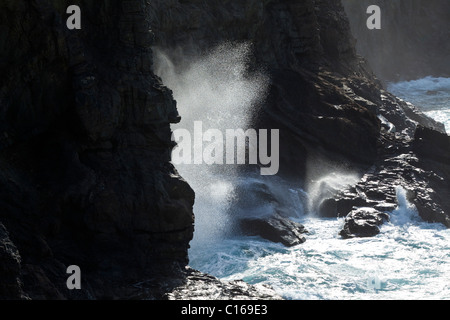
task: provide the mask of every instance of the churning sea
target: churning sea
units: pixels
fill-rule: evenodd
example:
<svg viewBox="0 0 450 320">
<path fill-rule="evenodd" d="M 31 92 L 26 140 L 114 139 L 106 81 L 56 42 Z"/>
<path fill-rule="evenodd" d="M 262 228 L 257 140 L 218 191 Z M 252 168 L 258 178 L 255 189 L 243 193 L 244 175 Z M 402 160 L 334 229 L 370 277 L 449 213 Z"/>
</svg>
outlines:
<svg viewBox="0 0 450 320">
<path fill-rule="evenodd" d="M 220 216 L 220 210 L 224 209 L 233 183 L 232 179 L 222 179 L 216 175 L 212 187 L 204 188 L 202 183 L 198 184 L 199 195 L 195 210 L 199 220 L 199 224 L 190 251 L 190 266 L 225 280 L 242 279 L 251 284 L 265 284 L 270 286 L 286 299 L 409 299 L 450 299 L 450 230 L 442 225 L 426 223 L 418 215 L 414 208 L 409 205 L 399 192 L 399 207 L 391 215 L 391 222 L 381 226 L 381 233 L 373 238 L 358 238 L 347 240 L 342 240 L 338 234 L 344 223 L 342 218 L 319 218 L 299 210 L 297 221 L 303 224 L 308 230 L 307 241 L 303 244 L 290 248 L 258 238 L 241 237 L 223 234 L 220 230 L 226 229 L 229 222 L 226 218 Z M 450 133 L 450 79 L 428 77 L 420 80 L 391 83 L 388 89 L 397 96 L 416 105 L 431 117 L 445 124 Z M 291 194 L 296 194 L 302 190 L 289 190 Z M 218 204 L 213 211 L 214 202 Z"/>
<path fill-rule="evenodd" d="M 231 168 L 218 171 L 210 165 L 176 165 L 177 169 L 197 193 L 194 207 L 195 219 L 195 231 L 189 254 L 191 267 L 225 280 L 242 279 L 251 284 L 265 284 L 275 289 L 279 295 L 287 299 L 450 299 L 450 230 L 439 224 L 425 223 L 407 202 L 402 190 L 398 189 L 398 208 L 391 213 L 391 221 L 381 226 L 381 233 L 375 237 L 344 240 L 338 234 L 344 223 L 343 218 L 318 218 L 305 202 L 321 193 L 320 185 L 352 184 L 358 180 L 354 175 L 337 172 L 322 176 L 317 187 L 304 191 L 273 181 L 239 175 Z M 155 47 L 156 72 L 173 92 L 182 120 L 172 128 L 192 129 L 194 121 L 202 121 L 205 128 L 224 130 L 228 128 L 245 128 L 254 112 L 251 108 L 263 100 L 267 89 L 267 78 L 262 70 L 251 75 L 246 74 L 250 46 L 246 44 L 223 44 L 207 55 L 173 62 L 169 54 Z M 255 237 L 242 237 L 233 232 L 232 201 L 240 185 L 265 184 L 271 191 L 309 232 L 305 243 L 290 248 Z M 388 90 L 401 98 L 414 104 L 431 117 L 444 123 L 450 133 L 450 79 L 427 77 L 422 79 L 389 84 Z M 246 198 L 247 206 L 254 214 L 271 211 L 262 200 Z"/>
</svg>

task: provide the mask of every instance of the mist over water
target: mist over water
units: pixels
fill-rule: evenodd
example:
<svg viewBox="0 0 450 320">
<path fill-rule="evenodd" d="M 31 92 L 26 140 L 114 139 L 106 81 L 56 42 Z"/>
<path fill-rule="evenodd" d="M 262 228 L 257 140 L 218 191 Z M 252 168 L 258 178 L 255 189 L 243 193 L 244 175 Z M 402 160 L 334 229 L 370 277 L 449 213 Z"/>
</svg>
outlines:
<svg viewBox="0 0 450 320">
<path fill-rule="evenodd" d="M 180 123 L 172 126 L 172 129 L 182 128 L 193 132 L 195 121 L 202 121 L 204 131 L 210 129 L 217 129 L 223 132 L 227 129 L 248 129 L 251 125 L 251 118 L 258 106 L 264 99 L 267 93 L 268 77 L 261 71 L 249 72 L 249 65 L 251 61 L 251 43 L 224 43 L 203 55 L 189 56 L 178 54 L 177 51 L 154 48 L 155 64 L 155 73 L 161 77 L 165 85 L 170 88 L 177 103 L 177 107 L 182 119 Z M 182 177 L 186 179 L 196 193 L 196 198 L 194 207 L 195 219 L 195 230 L 194 238 L 191 244 L 191 252 L 202 250 L 205 245 L 209 245 L 220 241 L 231 232 L 232 224 L 231 218 L 228 214 L 232 200 L 235 196 L 235 189 L 239 176 L 236 166 L 230 165 L 183 164 L 175 166 Z"/>
<path fill-rule="evenodd" d="M 331 197 L 338 191 L 355 184 L 361 179 L 357 174 L 347 173 L 338 169 L 335 169 L 338 171 L 332 172 L 317 179 L 315 179 L 308 183 L 307 193 L 308 213 L 316 213 L 318 209 L 323 200 Z"/>
<path fill-rule="evenodd" d="M 338 234 L 344 223 L 344 218 L 318 218 L 314 213 L 321 201 L 334 192 L 359 180 L 359 175 L 336 168 L 310 168 L 312 178 L 306 189 L 296 188 L 275 177 L 264 177 L 257 174 L 241 174 L 234 165 L 210 166 L 204 165 L 175 165 L 178 170 L 196 192 L 194 211 L 196 218 L 194 239 L 189 253 L 191 266 L 225 280 L 241 279 L 252 284 L 268 284 L 286 299 L 450 299 L 450 230 L 441 225 L 424 223 L 407 199 L 404 189 L 397 188 L 398 207 L 390 213 L 392 221 L 381 226 L 381 233 L 374 237 L 343 240 Z M 172 127 L 193 130 L 193 121 L 203 121 L 204 129 L 213 128 L 221 129 L 248 128 L 251 124 L 252 115 L 265 97 L 268 80 L 263 72 L 247 73 L 252 46 L 243 43 L 222 45 L 202 56 L 192 57 L 174 56 L 161 49 L 155 49 L 155 71 L 173 92 L 183 121 Z M 233 216 L 238 215 L 263 215 L 274 211 L 283 212 L 304 225 L 309 232 L 306 243 L 290 248 L 255 237 L 243 237 L 233 232 Z M 426 113 L 442 115 L 449 126 L 450 119 L 445 112 L 450 109 L 448 105 L 446 79 L 427 78 L 413 82 L 391 84 L 392 91 L 404 99 L 425 107 Z"/>
</svg>

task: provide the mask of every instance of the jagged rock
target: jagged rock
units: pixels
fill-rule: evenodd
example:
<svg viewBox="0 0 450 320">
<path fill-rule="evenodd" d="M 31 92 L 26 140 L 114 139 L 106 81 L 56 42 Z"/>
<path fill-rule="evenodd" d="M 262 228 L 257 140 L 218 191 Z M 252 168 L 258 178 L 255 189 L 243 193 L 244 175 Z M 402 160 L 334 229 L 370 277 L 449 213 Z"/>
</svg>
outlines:
<svg viewBox="0 0 450 320">
<path fill-rule="evenodd" d="M 396 144 L 400 143 L 397 156 L 390 156 L 389 152 L 381 153 L 381 158 L 377 162 L 375 168 L 363 176 L 361 180 L 350 190 L 342 190 L 335 197 L 323 200 L 323 214 L 341 216 L 351 206 L 359 207 L 368 206 L 373 210 L 383 212 L 392 212 L 398 206 L 397 191 L 398 186 L 406 190 L 406 200 L 415 206 L 420 217 L 429 222 L 438 222 L 450 227 L 450 221 L 449 215 L 450 209 L 448 204 L 449 190 L 448 179 L 450 172 L 448 163 L 449 137 L 445 134 L 430 128 L 418 126 L 415 132 L 414 142 L 410 136 L 402 137 L 397 135 Z M 376 235 L 378 231 L 377 223 L 378 219 L 369 218 L 369 223 L 364 219 L 360 218 L 353 213 L 346 218 L 346 224 L 340 235 L 347 238 L 361 231 L 365 236 Z M 358 193 L 352 193 L 355 189 Z"/>
<path fill-rule="evenodd" d="M 303 243 L 307 240 L 304 236 L 307 232 L 304 226 L 289 219 L 276 214 L 277 215 L 271 215 L 266 217 L 244 218 L 239 221 L 239 224 L 244 234 L 252 236 L 259 236 L 270 241 L 282 243 L 284 245 L 290 247 Z"/>
<path fill-rule="evenodd" d="M 242 281 L 222 281 L 210 275 L 205 274 L 187 267 L 186 272 L 187 274 L 184 282 L 178 286 L 177 286 L 165 295 L 165 298 L 169 300 L 226 300 L 283 300 L 274 290 L 269 287 L 260 285 L 250 285 Z"/>
<path fill-rule="evenodd" d="M 0 81 L 0 218 L 21 254 L 24 290 L 31 298 L 50 299 L 123 298 L 127 290 L 118 290 L 143 277 L 158 276 L 159 270 L 175 262 L 187 265 L 189 243 L 193 235 L 193 214 L 194 192 L 169 162 L 173 145 L 170 124 L 180 120 L 172 94 L 153 73 L 149 5 L 144 1 L 135 1 L 131 11 L 129 1 L 113 0 L 101 4 L 83 0 L 77 3 L 82 11 L 82 31 L 73 31 L 66 28 L 66 6 L 55 1 L 17 1 L 0 2 L 0 63 L 2 74 Z M 67 265 L 80 265 L 84 290 L 79 293 L 70 292 L 65 285 Z M 0 266 L 10 260 L 0 260 Z"/>
<path fill-rule="evenodd" d="M 175 266 L 173 272 L 162 274 L 158 278 L 144 279 L 120 290 L 126 290 L 129 299 L 147 300 L 227 300 L 283 300 L 272 288 L 265 285 L 251 285 L 240 280 L 232 281 L 225 281 L 191 268 Z"/>
<path fill-rule="evenodd" d="M 387 132 L 384 136 L 388 142 L 384 144 L 384 149 L 392 143 L 398 147 L 394 153 L 382 149 L 374 167 L 370 172 L 365 174 L 357 184 L 339 192 L 335 196 L 323 200 L 319 213 L 325 216 L 343 216 L 354 207 L 369 207 L 384 212 L 392 212 L 398 206 L 397 187 L 405 188 L 408 201 L 415 206 L 421 218 L 429 222 L 438 222 L 450 227 L 450 207 L 447 200 L 450 196 L 448 181 L 450 174 L 450 168 L 448 164 L 449 136 L 432 128 L 427 128 L 420 125 L 414 130 L 415 134 L 414 139 L 408 135 L 403 135 L 396 134 L 396 140 L 392 139 Z M 376 228 L 372 226 L 372 232 L 376 235 Z"/>
<path fill-rule="evenodd" d="M 9 237 L 9 235 L 3 224 L 0 222 L 0 300 L 11 299 L 22 299 L 26 298 L 23 293 L 21 277 L 21 257 L 16 247 Z"/>
<path fill-rule="evenodd" d="M 327 204 L 328 213 L 344 214 L 353 203 L 387 209 L 396 203 L 395 185 L 415 189 L 412 199 L 423 216 L 448 218 L 448 165 L 439 160 L 440 151 L 432 153 L 433 159 L 426 160 L 426 146 L 416 146 L 421 159 L 410 153 L 417 122 L 427 126 L 421 115 L 411 120 L 414 110 L 404 107 L 398 99 L 384 92 L 365 62 L 357 56 L 347 19 L 339 1 L 312 0 L 298 1 L 274 0 L 218 1 L 138 0 L 97 2 L 81 0 L 77 3 L 82 9 L 82 32 L 68 31 L 65 26 L 66 14 L 64 6 L 54 1 L 7 0 L 0 3 L 0 169 L 0 219 L 10 235 L 0 231 L 0 269 L 5 271 L 7 298 L 21 296 L 16 280 L 22 278 L 24 294 L 41 299 L 96 299 L 143 298 L 133 284 L 143 279 L 164 277 L 183 282 L 190 277 L 177 271 L 188 263 L 188 247 L 193 235 L 193 213 L 194 193 L 169 162 L 172 145 L 170 125 L 180 120 L 171 92 L 153 73 L 152 45 L 175 49 L 187 45 L 186 51 L 204 52 L 220 41 L 252 41 L 256 64 L 263 64 L 271 76 L 270 92 L 253 127 L 280 129 L 281 176 L 297 181 L 305 178 L 308 165 L 323 157 L 364 171 L 375 164 L 376 169 L 365 175 L 355 188 Z M 266 219 L 242 220 L 251 232 L 290 245 L 303 243 L 305 229 L 287 218 L 271 214 Z M 349 219 L 348 234 L 374 234 L 382 213 L 368 211 Z M 65 288 L 66 265 L 81 265 L 85 290 L 76 295 Z M 219 290 L 219 297 L 247 296 L 252 294 L 242 282 L 230 289 Z M 206 275 L 204 283 L 222 286 Z M 181 298 L 188 287 L 172 293 Z M 21 263 L 15 250 L 10 239 L 20 251 Z M 150 293 L 161 292 L 160 288 L 150 287 Z M 379 115 L 386 119 L 382 127 Z"/>
<path fill-rule="evenodd" d="M 221 41 L 251 42 L 255 59 L 252 64 L 264 66 L 271 78 L 268 97 L 260 108 L 252 128 L 276 128 L 280 130 L 280 176 L 291 181 L 305 181 L 308 162 L 314 162 L 317 157 L 325 157 L 337 162 L 345 162 L 366 166 L 371 164 L 376 156 L 380 125 L 373 109 L 372 97 L 378 84 L 363 61 L 356 55 L 348 21 L 339 1 L 308 0 L 295 2 L 282 0 L 263 2 L 256 0 L 235 1 L 231 7 L 218 0 L 204 2 L 152 0 L 152 27 L 156 34 L 155 45 L 166 50 L 169 57 L 176 61 L 188 61 L 191 55 L 199 55 Z M 185 13 L 167 17 L 169 11 Z M 186 56 L 179 56 L 181 50 Z M 346 87 L 353 90 L 346 92 Z"/>
<path fill-rule="evenodd" d="M 345 223 L 343 228 L 339 233 L 342 237 L 347 239 L 355 237 L 371 237 L 377 235 L 380 231 L 379 226 L 383 224 L 385 221 L 389 221 L 389 215 L 372 208 L 355 208 L 345 217 Z"/>
<path fill-rule="evenodd" d="M 439 76 L 450 76 L 450 70 L 448 60 L 448 54 L 450 46 L 445 39 L 449 39 L 450 3 L 446 1 L 434 0 L 413 0 L 397 2 L 386 0 L 364 0 L 358 1 L 342 0 L 348 14 L 353 33 L 357 40 L 356 46 L 359 53 L 367 59 L 378 77 L 386 81 L 392 81 L 410 79 L 416 79 L 432 75 Z M 374 31 L 366 28 L 367 15 L 365 14 L 368 7 L 374 4 L 380 6 L 382 13 L 382 29 Z"/>
</svg>

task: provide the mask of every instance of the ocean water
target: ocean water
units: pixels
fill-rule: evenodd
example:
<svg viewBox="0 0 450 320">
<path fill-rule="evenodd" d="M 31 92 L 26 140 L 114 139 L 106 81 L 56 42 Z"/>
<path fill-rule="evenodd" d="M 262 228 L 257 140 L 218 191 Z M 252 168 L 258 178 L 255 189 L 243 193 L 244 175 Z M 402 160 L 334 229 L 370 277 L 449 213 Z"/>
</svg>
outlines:
<svg viewBox="0 0 450 320">
<path fill-rule="evenodd" d="M 416 80 L 391 83 L 387 86 L 389 91 L 406 101 L 410 102 L 420 108 L 427 115 L 436 120 L 445 124 L 447 133 L 450 133 L 450 78 L 436 77 L 428 77 Z"/>
<path fill-rule="evenodd" d="M 286 299 L 330 300 L 351 299 L 450 299 L 450 230 L 439 224 L 430 224 L 422 221 L 414 209 L 408 205 L 405 199 L 400 199 L 400 205 L 391 215 L 391 221 L 381 227 L 381 233 L 375 237 L 344 240 L 337 235 L 344 222 L 342 218 L 319 218 L 307 215 L 296 220 L 305 225 L 309 232 L 306 243 L 290 248 L 257 238 L 239 237 L 230 237 L 216 242 L 191 249 L 191 266 L 225 280 L 242 279 L 248 283 L 269 285 Z"/>
<path fill-rule="evenodd" d="M 322 188 L 337 188 L 343 184 L 356 182 L 359 177 L 347 172 L 328 172 L 305 190 L 292 188 L 273 177 L 243 177 L 233 166 L 218 168 L 205 165 L 176 165 L 178 171 L 190 184 L 196 193 L 194 209 L 196 217 L 194 238 L 189 251 L 190 266 L 225 280 L 241 279 L 251 284 L 267 284 L 287 299 L 450 299 L 450 230 L 439 224 L 424 223 L 413 208 L 407 203 L 403 190 L 398 188 L 398 208 L 391 213 L 391 222 L 384 224 L 379 235 L 371 238 L 341 239 L 338 234 L 344 223 L 343 218 L 319 218 L 314 215 L 315 204 L 326 191 Z M 245 44 L 226 44 L 214 50 L 208 55 L 187 60 L 173 59 L 161 49 L 155 48 L 155 71 L 173 91 L 182 119 L 181 123 L 173 127 L 191 129 L 194 121 L 203 121 L 206 127 L 219 129 L 246 128 L 253 113 L 265 95 L 267 80 L 262 71 L 249 75 L 245 72 L 251 48 Z M 293 215 L 292 219 L 302 223 L 309 232 L 306 243 L 290 248 L 255 237 L 242 237 L 233 231 L 235 217 L 238 213 L 233 206 L 243 187 L 263 187 L 278 199 Z M 421 80 L 390 84 L 390 91 L 422 108 L 427 114 L 445 123 L 450 131 L 450 79 L 429 77 Z M 263 196 L 250 193 L 244 201 L 244 211 L 254 215 L 273 209 Z"/>
</svg>

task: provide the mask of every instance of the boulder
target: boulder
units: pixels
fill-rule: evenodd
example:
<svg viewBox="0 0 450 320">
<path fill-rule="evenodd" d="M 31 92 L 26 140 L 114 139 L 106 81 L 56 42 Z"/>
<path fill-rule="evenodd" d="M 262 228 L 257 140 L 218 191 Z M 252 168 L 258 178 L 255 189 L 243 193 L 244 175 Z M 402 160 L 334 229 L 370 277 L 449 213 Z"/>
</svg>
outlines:
<svg viewBox="0 0 450 320">
<path fill-rule="evenodd" d="M 389 221 L 389 215 L 387 214 L 372 208 L 354 208 L 347 216 L 345 219 L 345 223 L 343 228 L 339 233 L 342 237 L 347 239 L 357 237 L 371 237 L 377 235 L 380 231 L 379 226 L 383 224 L 384 222 Z"/>
<path fill-rule="evenodd" d="M 185 271 L 186 275 L 186 281 L 173 287 L 169 292 L 165 294 L 163 298 L 169 300 L 245 300 L 249 299 L 254 300 L 282 300 L 282 298 L 270 287 L 263 285 L 251 285 L 241 280 L 227 281 L 220 280 L 212 276 L 187 267 Z"/>
<path fill-rule="evenodd" d="M 277 214 L 265 217 L 253 217 L 245 218 L 240 220 L 240 227 L 243 233 L 250 236 L 259 236 L 270 241 L 280 243 L 288 247 L 290 247 L 304 243 L 307 239 L 303 236 L 307 231 L 304 226 L 287 218 L 281 216 Z"/>
</svg>

